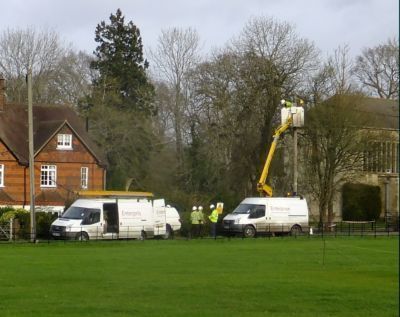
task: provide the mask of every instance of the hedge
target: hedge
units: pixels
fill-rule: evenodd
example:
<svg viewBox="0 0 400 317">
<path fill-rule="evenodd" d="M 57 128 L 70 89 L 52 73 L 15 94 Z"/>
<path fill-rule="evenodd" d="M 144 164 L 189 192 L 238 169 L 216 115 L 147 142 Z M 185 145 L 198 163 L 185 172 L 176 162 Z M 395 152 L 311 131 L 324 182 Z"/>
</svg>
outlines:
<svg viewBox="0 0 400 317">
<path fill-rule="evenodd" d="M 374 186 L 362 184 L 356 184 L 346 183 L 342 189 L 343 199 L 342 212 L 342 216 L 343 220 L 348 221 L 370 221 L 379 219 L 381 212 L 381 194 L 379 186 Z"/>
</svg>

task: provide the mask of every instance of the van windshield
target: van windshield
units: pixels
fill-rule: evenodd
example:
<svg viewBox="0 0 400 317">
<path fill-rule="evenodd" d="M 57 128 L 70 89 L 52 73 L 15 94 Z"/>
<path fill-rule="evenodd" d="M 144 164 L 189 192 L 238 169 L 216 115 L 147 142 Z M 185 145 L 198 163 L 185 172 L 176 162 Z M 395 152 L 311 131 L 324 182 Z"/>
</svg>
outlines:
<svg viewBox="0 0 400 317">
<path fill-rule="evenodd" d="M 61 218 L 72 219 L 84 219 L 88 218 L 91 213 L 100 213 L 100 209 L 90 208 L 79 207 L 75 206 L 71 206 L 62 214 Z"/>
<path fill-rule="evenodd" d="M 248 204 L 241 204 L 232 212 L 235 214 L 250 214 L 253 210 L 260 209 L 264 209 L 265 207 L 264 205 Z"/>
</svg>

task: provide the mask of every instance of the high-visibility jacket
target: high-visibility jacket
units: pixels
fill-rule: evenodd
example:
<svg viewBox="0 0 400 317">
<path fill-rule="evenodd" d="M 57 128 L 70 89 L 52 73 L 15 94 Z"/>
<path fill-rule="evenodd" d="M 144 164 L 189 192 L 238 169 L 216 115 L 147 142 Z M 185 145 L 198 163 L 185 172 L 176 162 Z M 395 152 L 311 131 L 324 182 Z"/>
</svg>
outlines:
<svg viewBox="0 0 400 317">
<path fill-rule="evenodd" d="M 190 219 L 192 224 L 199 224 L 199 216 L 198 211 L 193 211 L 191 214 Z"/>
<path fill-rule="evenodd" d="M 289 101 L 285 101 L 284 107 L 285 106 L 287 108 L 289 108 L 293 106 L 293 103 Z"/>
<path fill-rule="evenodd" d="M 215 208 L 209 216 L 210 221 L 214 223 L 216 223 L 218 220 L 218 210 L 216 209 Z"/>
<path fill-rule="evenodd" d="M 204 222 L 204 215 L 202 211 L 198 211 L 198 219 L 200 224 L 203 224 Z"/>
</svg>

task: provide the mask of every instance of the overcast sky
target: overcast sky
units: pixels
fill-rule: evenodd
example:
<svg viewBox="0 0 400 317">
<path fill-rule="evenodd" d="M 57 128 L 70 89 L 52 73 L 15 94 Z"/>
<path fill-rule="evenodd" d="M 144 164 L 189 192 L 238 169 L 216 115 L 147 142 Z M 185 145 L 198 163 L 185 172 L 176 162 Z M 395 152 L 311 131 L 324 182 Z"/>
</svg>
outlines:
<svg viewBox="0 0 400 317">
<path fill-rule="evenodd" d="M 390 37 L 398 38 L 399 22 L 399 0 L 3 0 L 0 12 L 0 30 L 33 27 L 37 29 L 48 28 L 55 30 L 66 43 L 71 43 L 77 49 L 92 53 L 96 46 L 94 39 L 95 28 L 102 20 L 109 24 L 109 16 L 119 8 L 125 16 L 125 21 L 132 21 L 140 30 L 145 48 L 154 47 L 162 30 L 172 27 L 186 28 L 191 26 L 198 31 L 206 54 L 214 47 L 221 47 L 234 36 L 238 35 L 248 20 L 255 16 L 273 17 L 281 21 L 293 23 L 298 35 L 311 41 L 326 55 L 333 52 L 339 45 L 349 44 L 352 55 L 358 55 L 364 47 L 371 47 L 384 42 Z"/>
</svg>

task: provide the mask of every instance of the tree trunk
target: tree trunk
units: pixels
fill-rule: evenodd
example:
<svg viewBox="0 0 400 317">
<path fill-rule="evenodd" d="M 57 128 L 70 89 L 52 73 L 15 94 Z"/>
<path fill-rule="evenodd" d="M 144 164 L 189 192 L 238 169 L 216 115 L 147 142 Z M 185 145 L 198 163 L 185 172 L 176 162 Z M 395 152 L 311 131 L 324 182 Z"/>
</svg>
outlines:
<svg viewBox="0 0 400 317">
<path fill-rule="evenodd" d="M 334 219 L 334 215 L 335 217 L 333 210 L 333 199 L 330 199 L 328 203 L 328 224 L 329 228 L 332 228 L 333 223 Z"/>
</svg>

